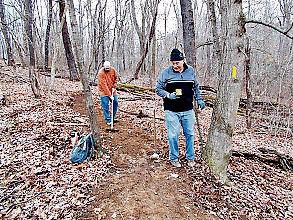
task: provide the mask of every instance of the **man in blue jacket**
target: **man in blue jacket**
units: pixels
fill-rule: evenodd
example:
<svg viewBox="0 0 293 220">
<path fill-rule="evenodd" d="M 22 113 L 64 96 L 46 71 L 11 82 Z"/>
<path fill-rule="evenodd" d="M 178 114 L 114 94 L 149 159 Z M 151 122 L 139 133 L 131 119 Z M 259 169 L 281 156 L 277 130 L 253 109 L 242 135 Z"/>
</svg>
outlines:
<svg viewBox="0 0 293 220">
<path fill-rule="evenodd" d="M 195 165 L 194 144 L 194 135 L 195 114 L 193 108 L 193 100 L 194 98 L 201 109 L 205 109 L 205 103 L 200 95 L 199 84 L 195 70 L 190 66 L 185 63 L 183 53 L 177 49 L 173 49 L 170 55 L 170 60 L 172 65 L 162 71 L 157 79 L 156 90 L 157 95 L 163 98 L 165 114 L 165 124 L 168 132 L 169 154 L 169 158 L 172 165 L 176 167 L 181 167 L 179 159 L 179 151 L 178 142 L 181 126 L 185 137 L 186 147 L 186 158 L 188 166 L 192 167 Z"/>
</svg>

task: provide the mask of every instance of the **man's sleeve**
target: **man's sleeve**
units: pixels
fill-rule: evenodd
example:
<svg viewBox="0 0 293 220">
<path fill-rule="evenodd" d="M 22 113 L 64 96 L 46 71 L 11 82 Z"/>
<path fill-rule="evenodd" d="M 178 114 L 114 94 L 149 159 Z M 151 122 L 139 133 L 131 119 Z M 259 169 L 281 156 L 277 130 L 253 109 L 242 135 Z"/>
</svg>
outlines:
<svg viewBox="0 0 293 220">
<path fill-rule="evenodd" d="M 194 72 L 194 79 L 195 83 L 194 88 L 194 97 L 196 101 L 200 100 L 202 99 L 200 91 L 200 86 L 199 82 L 197 78 L 197 75 L 195 70 L 193 70 Z"/>
<path fill-rule="evenodd" d="M 161 72 L 157 80 L 156 86 L 155 90 L 157 95 L 164 98 L 166 97 L 168 93 L 165 89 L 165 81 L 164 76 L 164 72 L 165 71 Z"/>
</svg>

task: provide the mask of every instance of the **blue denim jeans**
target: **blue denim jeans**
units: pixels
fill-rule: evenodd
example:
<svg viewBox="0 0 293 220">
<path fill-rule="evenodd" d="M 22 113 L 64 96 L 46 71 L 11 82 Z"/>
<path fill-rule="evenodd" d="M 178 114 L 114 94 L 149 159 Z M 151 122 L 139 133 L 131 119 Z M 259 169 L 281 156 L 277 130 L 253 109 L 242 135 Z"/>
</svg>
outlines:
<svg viewBox="0 0 293 220">
<path fill-rule="evenodd" d="M 166 110 L 165 113 L 165 123 L 167 130 L 168 134 L 169 152 L 169 159 L 172 161 L 178 161 L 179 155 L 179 150 L 178 141 L 180 133 L 181 127 L 183 128 L 183 133 L 185 137 L 186 149 L 186 159 L 189 160 L 193 160 L 195 159 L 194 150 L 194 135 L 195 114 L 193 110 L 186 111 L 182 112 L 174 112 Z"/>
<path fill-rule="evenodd" d="M 112 104 L 109 96 L 102 96 L 100 97 L 101 103 L 101 105 L 103 112 L 104 119 L 106 123 L 112 122 L 111 121 L 111 107 L 110 107 Z M 118 108 L 118 96 L 114 96 L 113 105 L 114 118 L 115 118 Z"/>
</svg>

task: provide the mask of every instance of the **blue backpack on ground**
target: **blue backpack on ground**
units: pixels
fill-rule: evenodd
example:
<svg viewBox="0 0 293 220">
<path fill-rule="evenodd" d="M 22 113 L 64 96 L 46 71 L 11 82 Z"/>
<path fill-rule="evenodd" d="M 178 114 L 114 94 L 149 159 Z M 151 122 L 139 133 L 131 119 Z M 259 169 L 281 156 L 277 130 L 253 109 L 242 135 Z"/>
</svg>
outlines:
<svg viewBox="0 0 293 220">
<path fill-rule="evenodd" d="M 86 136 L 82 137 L 74 147 L 71 153 L 70 157 L 70 161 L 75 164 L 79 164 L 84 162 L 85 161 L 90 159 L 93 153 L 94 149 L 94 141 L 93 136 L 91 133 Z"/>
</svg>

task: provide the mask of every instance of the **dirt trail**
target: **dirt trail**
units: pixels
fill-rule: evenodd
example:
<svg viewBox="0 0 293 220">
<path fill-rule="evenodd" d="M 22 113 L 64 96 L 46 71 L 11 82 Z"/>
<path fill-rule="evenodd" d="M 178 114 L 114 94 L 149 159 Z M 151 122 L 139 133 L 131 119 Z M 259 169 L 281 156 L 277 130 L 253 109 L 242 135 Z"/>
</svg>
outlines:
<svg viewBox="0 0 293 220">
<path fill-rule="evenodd" d="M 119 122 L 115 124 L 115 129 L 120 130 L 117 133 L 106 131 L 107 126 L 103 123 L 99 106 L 97 109 L 101 135 L 103 136 L 103 144 L 109 150 L 113 165 L 110 175 L 103 181 L 99 184 L 94 193 L 97 202 L 93 203 L 89 209 L 79 217 L 82 219 L 217 219 L 213 216 L 208 214 L 203 211 L 196 208 L 192 200 L 192 183 L 190 178 L 187 174 L 188 167 L 177 169 L 170 166 L 167 160 L 167 147 L 160 155 L 160 159 L 156 161 L 150 159 L 150 155 L 155 152 L 153 141 L 143 129 L 133 128 L 127 118 L 118 118 Z M 81 95 L 76 95 L 73 109 L 81 113 L 85 114 Z"/>
</svg>

